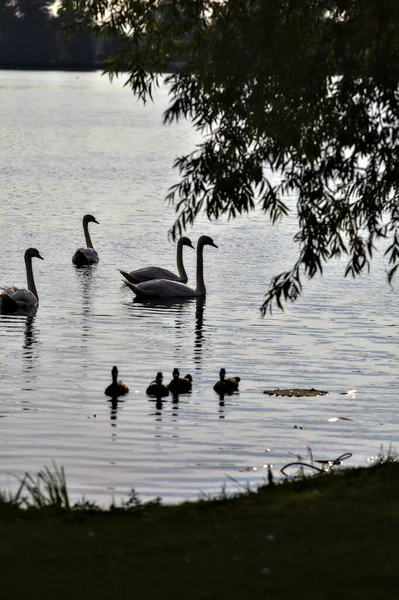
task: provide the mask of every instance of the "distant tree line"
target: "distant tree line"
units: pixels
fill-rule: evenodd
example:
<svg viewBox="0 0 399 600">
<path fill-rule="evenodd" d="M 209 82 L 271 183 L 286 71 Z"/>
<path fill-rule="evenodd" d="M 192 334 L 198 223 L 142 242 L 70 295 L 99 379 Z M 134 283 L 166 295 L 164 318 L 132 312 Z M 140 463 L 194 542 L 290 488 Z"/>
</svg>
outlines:
<svg viewBox="0 0 399 600">
<path fill-rule="evenodd" d="M 101 67 L 113 44 L 100 37 L 96 38 L 87 30 L 75 30 L 67 33 L 68 18 L 64 12 L 58 15 L 51 10 L 54 4 L 54 0 L 0 0 L 0 68 L 22 67 L 27 68 L 74 67 L 80 68 Z"/>
</svg>

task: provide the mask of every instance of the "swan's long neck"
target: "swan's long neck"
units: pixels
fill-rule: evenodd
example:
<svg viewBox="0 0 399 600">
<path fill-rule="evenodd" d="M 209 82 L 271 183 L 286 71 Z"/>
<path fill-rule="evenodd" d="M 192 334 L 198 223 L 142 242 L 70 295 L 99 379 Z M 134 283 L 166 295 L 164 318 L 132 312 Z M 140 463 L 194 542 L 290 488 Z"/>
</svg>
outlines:
<svg viewBox="0 0 399 600">
<path fill-rule="evenodd" d="M 115 372 L 113 369 L 112 374 L 112 380 L 113 384 L 117 384 L 118 371 L 115 370 Z"/>
<path fill-rule="evenodd" d="M 181 240 L 180 238 L 177 244 L 177 267 L 179 275 L 181 279 L 187 281 L 187 275 L 184 267 L 183 260 L 183 243 L 182 245 Z"/>
<path fill-rule="evenodd" d="M 85 237 L 86 243 L 86 247 L 94 249 L 93 246 L 89 232 L 88 226 L 88 222 L 85 220 L 83 220 L 83 226 Z"/>
<path fill-rule="evenodd" d="M 198 295 L 205 295 L 206 291 L 204 280 L 203 269 L 203 250 L 204 244 L 199 240 L 197 247 L 197 261 L 196 284 L 196 291 Z"/>
<path fill-rule="evenodd" d="M 28 289 L 33 293 L 37 300 L 39 303 L 39 299 L 37 291 L 34 280 L 32 265 L 32 257 L 30 256 L 26 256 L 25 259 L 26 266 L 27 280 Z"/>
</svg>

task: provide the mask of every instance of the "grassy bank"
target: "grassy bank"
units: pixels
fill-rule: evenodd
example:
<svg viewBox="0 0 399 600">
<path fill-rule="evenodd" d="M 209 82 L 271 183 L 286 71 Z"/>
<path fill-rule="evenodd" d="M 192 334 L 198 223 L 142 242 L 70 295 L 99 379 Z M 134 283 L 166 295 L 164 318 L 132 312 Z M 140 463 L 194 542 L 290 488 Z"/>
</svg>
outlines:
<svg viewBox="0 0 399 600">
<path fill-rule="evenodd" d="M 61 510 L 50 507 L 24 510 L 5 502 L 0 503 L 0 557 L 2 568 L 1 590 L 4 598 L 21 598 L 34 593 L 46 598 L 85 599 L 164 599 L 185 600 L 265 598 L 270 599 L 397 599 L 399 589 L 399 571 L 397 565 L 399 530 L 399 462 L 389 461 L 383 464 L 363 469 L 350 469 L 269 487 L 236 498 L 185 504 L 169 507 L 152 504 L 142 506 L 134 499 L 125 509 L 99 510 Z"/>
</svg>

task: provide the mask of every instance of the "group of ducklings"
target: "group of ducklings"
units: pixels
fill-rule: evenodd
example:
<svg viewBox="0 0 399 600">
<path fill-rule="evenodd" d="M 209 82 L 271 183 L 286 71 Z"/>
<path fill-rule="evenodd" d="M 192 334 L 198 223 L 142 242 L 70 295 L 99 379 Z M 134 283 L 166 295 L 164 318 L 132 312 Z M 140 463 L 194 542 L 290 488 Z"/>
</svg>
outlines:
<svg viewBox="0 0 399 600">
<path fill-rule="evenodd" d="M 173 371 L 173 377 L 168 385 L 163 384 L 163 376 L 162 372 L 158 372 L 155 379 L 149 385 L 146 390 L 147 395 L 158 398 L 166 397 L 171 393 L 175 396 L 184 393 L 189 393 L 192 389 L 192 376 L 188 374 L 182 378 L 179 371 L 176 367 Z M 212 388 L 220 395 L 229 394 L 238 391 L 238 386 L 240 381 L 240 377 L 226 378 L 226 370 L 222 368 L 219 374 L 220 378 Z M 105 390 L 105 394 L 114 398 L 128 393 L 130 388 L 122 381 L 118 380 L 118 370 L 115 365 L 111 370 L 112 376 L 112 382 Z"/>
</svg>

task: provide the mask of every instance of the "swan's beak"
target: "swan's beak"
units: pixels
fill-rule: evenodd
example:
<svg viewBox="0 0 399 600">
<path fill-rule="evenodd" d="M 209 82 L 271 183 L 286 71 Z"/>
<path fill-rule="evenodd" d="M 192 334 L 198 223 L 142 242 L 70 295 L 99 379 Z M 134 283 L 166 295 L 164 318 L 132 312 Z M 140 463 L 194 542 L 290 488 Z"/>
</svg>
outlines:
<svg viewBox="0 0 399 600">
<path fill-rule="evenodd" d="M 190 244 L 186 244 L 190 246 L 188 247 L 192 247 L 190 248 L 195 249 L 195 246 L 190 242 Z"/>
<path fill-rule="evenodd" d="M 42 256 L 39 254 L 38 253 L 37 258 L 44 260 Z"/>
<path fill-rule="evenodd" d="M 94 221 L 96 224 L 100 224 L 95 218 Z"/>
<path fill-rule="evenodd" d="M 211 245 L 216 248 L 218 248 L 218 247 L 213 241 L 212 239 L 212 243 L 209 245 Z"/>
</svg>

